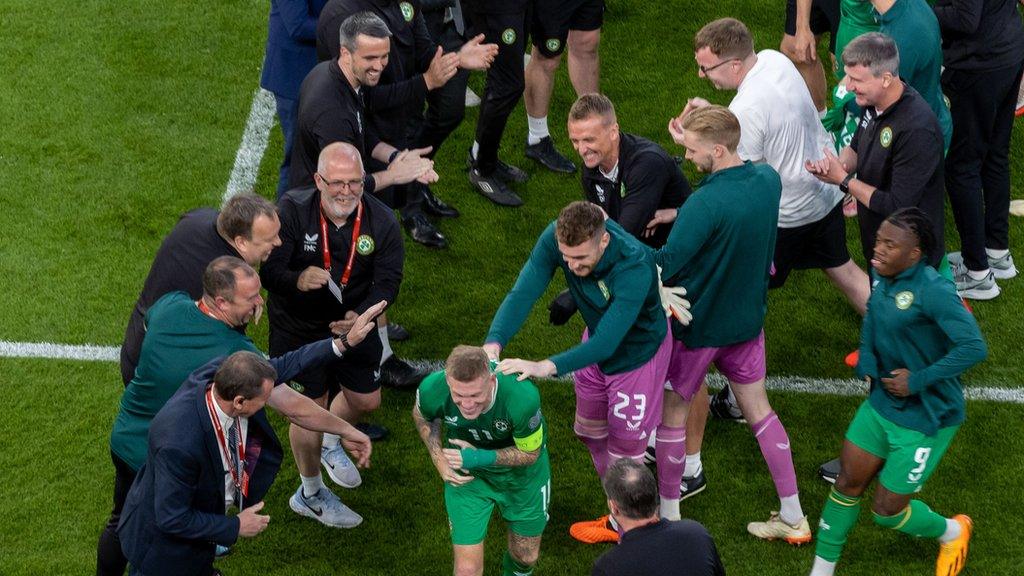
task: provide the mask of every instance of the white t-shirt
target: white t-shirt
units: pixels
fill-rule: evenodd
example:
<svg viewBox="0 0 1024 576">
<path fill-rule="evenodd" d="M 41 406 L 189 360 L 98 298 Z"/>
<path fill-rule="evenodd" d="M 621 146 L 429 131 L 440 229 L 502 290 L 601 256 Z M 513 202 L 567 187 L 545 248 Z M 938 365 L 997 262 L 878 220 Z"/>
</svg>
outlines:
<svg viewBox="0 0 1024 576">
<path fill-rule="evenodd" d="M 807 159 L 817 160 L 824 157 L 824 147 L 834 148 L 832 138 L 823 127 L 806 85 L 796 68 L 786 56 L 776 50 L 763 50 L 757 54 L 757 62 L 744 79 L 728 108 L 738 117 L 741 128 L 741 136 L 738 152 L 741 159 L 770 164 L 779 174 L 783 183 L 778 223 L 779 228 L 791 228 L 811 223 L 821 219 L 841 201 L 842 195 L 837 186 L 821 182 L 805 170 L 804 164 Z"/>
</svg>

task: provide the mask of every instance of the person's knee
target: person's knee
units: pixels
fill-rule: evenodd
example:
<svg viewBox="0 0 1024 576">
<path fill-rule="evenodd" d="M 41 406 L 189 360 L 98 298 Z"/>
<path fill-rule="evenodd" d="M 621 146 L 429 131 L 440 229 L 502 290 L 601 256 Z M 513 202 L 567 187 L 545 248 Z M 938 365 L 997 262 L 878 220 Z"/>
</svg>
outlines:
<svg viewBox="0 0 1024 576">
<path fill-rule="evenodd" d="M 859 482 L 842 472 L 841 471 L 835 482 L 835 489 L 841 494 L 853 498 L 859 497 L 863 494 L 867 487 L 867 482 Z"/>
<path fill-rule="evenodd" d="M 530 65 L 535 66 L 544 72 L 547 76 L 552 76 L 559 67 L 561 59 L 561 53 L 551 54 L 534 47 L 531 54 Z"/>
<path fill-rule="evenodd" d="M 483 574 L 483 563 L 475 559 L 456 559 L 454 569 L 455 576 L 479 576 Z"/>
<path fill-rule="evenodd" d="M 379 390 L 366 394 L 346 393 L 345 399 L 352 410 L 365 413 L 373 411 L 380 407 L 381 399 L 381 395 Z"/>
<path fill-rule="evenodd" d="M 647 438 L 641 439 L 624 438 L 620 436 L 609 435 L 608 440 L 608 452 L 610 457 L 614 459 L 621 458 L 641 459 L 646 451 L 647 445 Z"/>
<path fill-rule="evenodd" d="M 888 529 L 895 529 L 901 525 L 904 521 L 905 515 L 903 512 L 904 508 L 896 510 L 885 509 L 879 510 L 876 504 L 872 509 L 872 516 L 875 523 L 881 527 Z"/>
<path fill-rule="evenodd" d="M 595 31 L 579 32 L 571 32 L 567 48 L 572 58 L 580 60 L 592 60 L 598 57 L 600 42 L 600 30 Z"/>
</svg>

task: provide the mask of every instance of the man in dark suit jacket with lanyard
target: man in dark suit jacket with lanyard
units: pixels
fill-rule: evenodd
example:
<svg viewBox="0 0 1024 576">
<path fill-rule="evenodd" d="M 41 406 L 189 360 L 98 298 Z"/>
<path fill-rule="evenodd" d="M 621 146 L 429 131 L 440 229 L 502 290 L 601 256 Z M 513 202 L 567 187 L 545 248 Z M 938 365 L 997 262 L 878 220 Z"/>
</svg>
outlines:
<svg viewBox="0 0 1024 576">
<path fill-rule="evenodd" d="M 239 536 L 251 537 L 266 529 L 270 516 L 260 515 L 264 498 L 280 467 L 284 452 L 262 410 L 273 389 L 278 374 L 271 363 L 254 353 L 242 351 L 214 360 L 194 372 L 154 419 L 150 428 L 148 457 L 128 495 L 118 532 L 133 575 L 219 575 L 212 567 L 216 544 L 231 546 Z M 240 511 L 236 516 L 225 516 L 228 505 L 237 505 Z"/>
</svg>

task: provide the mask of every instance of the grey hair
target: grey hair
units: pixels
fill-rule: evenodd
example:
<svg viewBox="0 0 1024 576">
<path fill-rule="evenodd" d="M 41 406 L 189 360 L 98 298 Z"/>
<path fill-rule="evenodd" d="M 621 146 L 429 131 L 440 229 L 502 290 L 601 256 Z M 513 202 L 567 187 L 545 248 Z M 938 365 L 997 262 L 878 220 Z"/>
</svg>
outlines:
<svg viewBox="0 0 1024 576">
<path fill-rule="evenodd" d="M 364 35 L 374 38 L 390 38 L 392 34 L 387 25 L 381 18 L 369 11 L 363 11 L 351 15 L 343 21 L 339 29 L 339 45 L 351 53 L 355 53 L 357 36 Z"/>
<path fill-rule="evenodd" d="M 897 46 L 892 37 L 879 32 L 871 32 L 859 36 L 847 44 L 842 54 L 842 59 L 844 66 L 863 66 L 868 67 L 874 77 L 879 77 L 886 73 L 895 76 L 899 76 L 899 54 Z"/>
</svg>

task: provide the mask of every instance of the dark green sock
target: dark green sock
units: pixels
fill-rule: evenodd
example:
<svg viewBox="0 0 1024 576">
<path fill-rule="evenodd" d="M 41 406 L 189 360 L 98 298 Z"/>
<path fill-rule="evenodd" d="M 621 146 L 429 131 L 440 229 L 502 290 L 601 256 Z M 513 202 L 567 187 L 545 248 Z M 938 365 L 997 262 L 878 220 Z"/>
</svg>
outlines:
<svg viewBox="0 0 1024 576">
<path fill-rule="evenodd" d="M 815 555 L 823 559 L 832 562 L 837 562 L 847 539 L 847 535 L 855 524 L 860 510 L 861 497 L 852 497 L 841 494 L 833 487 L 830 492 L 823 509 L 818 529 Z"/>
<path fill-rule="evenodd" d="M 945 532 L 946 526 L 946 519 L 933 511 L 923 502 L 919 500 L 911 500 L 908 506 L 899 514 L 892 516 L 882 516 L 874 513 L 875 522 L 884 527 L 896 530 L 915 537 L 926 538 L 937 538 Z"/>
<path fill-rule="evenodd" d="M 533 572 L 533 566 L 529 566 L 521 564 L 514 559 L 510 553 L 506 550 L 503 557 L 503 576 L 532 576 Z"/>
</svg>

